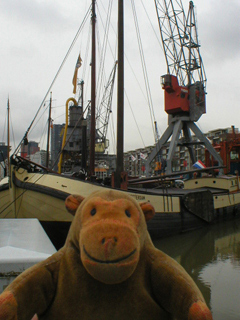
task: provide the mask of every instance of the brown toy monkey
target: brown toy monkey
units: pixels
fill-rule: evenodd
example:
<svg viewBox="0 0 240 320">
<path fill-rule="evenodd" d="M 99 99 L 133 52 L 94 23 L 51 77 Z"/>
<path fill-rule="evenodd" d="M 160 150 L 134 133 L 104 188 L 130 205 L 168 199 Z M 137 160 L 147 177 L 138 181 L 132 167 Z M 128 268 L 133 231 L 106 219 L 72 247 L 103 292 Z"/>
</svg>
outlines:
<svg viewBox="0 0 240 320">
<path fill-rule="evenodd" d="M 74 320 L 159 320 L 168 319 L 191 320 L 211 320 L 212 316 L 198 288 L 191 278 L 177 262 L 159 250 L 155 248 L 147 231 L 146 220 L 152 219 L 155 210 L 149 203 L 139 204 L 131 197 L 125 193 L 116 191 L 96 192 L 84 200 L 81 196 L 69 196 L 66 200 L 66 206 L 69 212 L 76 213 L 73 221 L 64 247 L 48 259 L 28 269 L 13 281 L 0 296 L 0 320 L 30 320 L 36 313 L 40 319 L 49 320 L 69 319 Z"/>
</svg>

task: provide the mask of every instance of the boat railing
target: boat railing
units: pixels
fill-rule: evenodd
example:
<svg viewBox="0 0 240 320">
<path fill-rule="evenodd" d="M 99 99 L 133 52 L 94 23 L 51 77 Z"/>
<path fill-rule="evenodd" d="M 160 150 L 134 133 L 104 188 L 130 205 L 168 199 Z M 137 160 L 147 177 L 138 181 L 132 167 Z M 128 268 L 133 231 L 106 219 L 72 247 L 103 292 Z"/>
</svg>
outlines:
<svg viewBox="0 0 240 320">
<path fill-rule="evenodd" d="M 179 179 L 184 180 L 184 177 L 195 174 L 198 175 L 202 173 L 206 173 L 211 174 L 215 176 L 219 173 L 219 169 L 224 168 L 226 167 L 224 166 L 215 166 L 211 167 L 184 171 L 175 172 L 168 174 L 158 175 L 150 177 L 143 177 L 139 178 L 131 179 L 128 180 L 129 185 L 154 182 L 162 182 L 179 180 Z"/>
<path fill-rule="evenodd" d="M 29 172 L 38 172 L 43 171 L 49 173 L 53 173 L 58 174 L 58 172 L 54 171 L 51 169 L 43 166 L 28 159 L 24 158 L 23 157 L 14 155 L 14 156 L 11 157 L 11 164 L 17 165 L 16 166 L 17 168 L 21 168 L 20 167 L 25 169 Z"/>
</svg>

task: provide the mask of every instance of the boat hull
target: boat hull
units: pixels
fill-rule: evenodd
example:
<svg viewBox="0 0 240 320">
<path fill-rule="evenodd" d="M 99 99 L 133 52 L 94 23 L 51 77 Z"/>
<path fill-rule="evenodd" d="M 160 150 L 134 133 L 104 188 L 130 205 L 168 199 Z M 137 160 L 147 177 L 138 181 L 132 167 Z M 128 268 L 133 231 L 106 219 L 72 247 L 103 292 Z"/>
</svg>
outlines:
<svg viewBox="0 0 240 320">
<path fill-rule="evenodd" d="M 22 168 L 13 168 L 10 190 L 2 190 L 8 192 L 7 205 L 2 206 L 0 218 L 37 218 L 41 223 L 54 245 L 58 249 L 63 245 L 73 217 L 65 208 L 65 199 L 70 194 L 79 194 L 85 198 L 94 191 L 110 189 L 110 187 L 106 187 L 101 185 L 71 178 L 56 174 L 49 173 L 31 172 Z M 206 189 L 192 190 L 170 189 L 166 190 L 144 189 L 133 189 L 120 192 L 126 192 L 140 202 L 151 202 L 156 211 L 154 218 L 148 222 L 148 229 L 150 234 L 153 239 L 164 237 L 202 227 L 209 223 L 213 223 L 227 219 L 235 218 L 239 213 L 239 203 L 232 203 L 233 199 L 238 199 L 238 195 L 236 192 L 233 198 L 226 193 L 215 194 Z M 229 202 L 227 206 L 220 206 L 219 199 L 223 200 L 226 196 Z M 8 209 L 4 208 L 8 205 Z"/>
<path fill-rule="evenodd" d="M 11 218 L 12 216 L 11 199 L 8 180 L 9 179 L 5 179 L 5 181 L 1 181 L 0 186 L 0 218 Z"/>
</svg>

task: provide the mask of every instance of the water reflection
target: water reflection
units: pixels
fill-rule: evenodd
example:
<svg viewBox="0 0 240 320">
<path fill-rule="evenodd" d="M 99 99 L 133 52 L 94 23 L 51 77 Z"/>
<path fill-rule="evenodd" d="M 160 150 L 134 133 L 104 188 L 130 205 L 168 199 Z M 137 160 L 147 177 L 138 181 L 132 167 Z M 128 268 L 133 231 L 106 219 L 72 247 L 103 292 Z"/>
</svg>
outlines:
<svg viewBox="0 0 240 320">
<path fill-rule="evenodd" d="M 169 255 L 179 262 L 194 279 L 201 291 L 208 305 L 212 309 L 214 320 L 233 320 L 240 319 L 240 228 L 240 220 L 236 221 L 232 221 L 213 226 L 200 229 L 196 231 L 172 237 L 154 241 L 155 246 Z"/>
</svg>

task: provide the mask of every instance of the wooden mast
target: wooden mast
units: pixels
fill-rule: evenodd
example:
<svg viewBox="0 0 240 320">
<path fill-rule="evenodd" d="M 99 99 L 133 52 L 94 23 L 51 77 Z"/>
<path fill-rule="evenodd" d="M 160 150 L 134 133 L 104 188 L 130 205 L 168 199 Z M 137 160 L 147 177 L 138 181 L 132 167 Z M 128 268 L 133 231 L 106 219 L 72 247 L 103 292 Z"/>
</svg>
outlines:
<svg viewBox="0 0 240 320">
<path fill-rule="evenodd" d="M 91 18 L 92 24 L 92 52 L 91 73 L 91 125 L 90 146 L 90 177 L 95 175 L 95 112 L 96 92 L 95 94 L 96 88 L 96 48 L 95 31 L 96 17 L 95 6 L 96 0 L 92 0 L 92 20 Z"/>
<path fill-rule="evenodd" d="M 8 96 L 7 111 L 7 175 L 10 176 L 10 105 L 9 98 Z"/>
<path fill-rule="evenodd" d="M 51 119 L 51 113 L 52 97 L 52 92 L 50 92 L 50 98 L 49 111 L 48 126 L 48 130 L 47 143 L 47 147 L 46 162 L 46 166 L 48 169 L 49 165 L 49 151 L 50 139 L 50 135 Z"/>
<path fill-rule="evenodd" d="M 114 179 L 114 186 L 118 188 L 122 188 L 123 178 L 123 163 L 124 141 L 124 5 L 123 0 L 119 0 L 118 3 L 118 78 L 117 101 L 117 150 L 116 171 L 116 175 Z"/>
<path fill-rule="evenodd" d="M 83 117 L 83 113 L 82 114 L 82 124 L 83 122 L 82 129 L 82 151 L 81 164 L 83 169 L 86 170 L 87 168 L 87 123 L 85 126 L 84 123 L 86 121 Z M 82 112 L 83 112 L 84 98 L 84 81 L 82 80 L 80 84 L 81 86 L 81 100 L 80 105 L 82 108 Z"/>
</svg>

